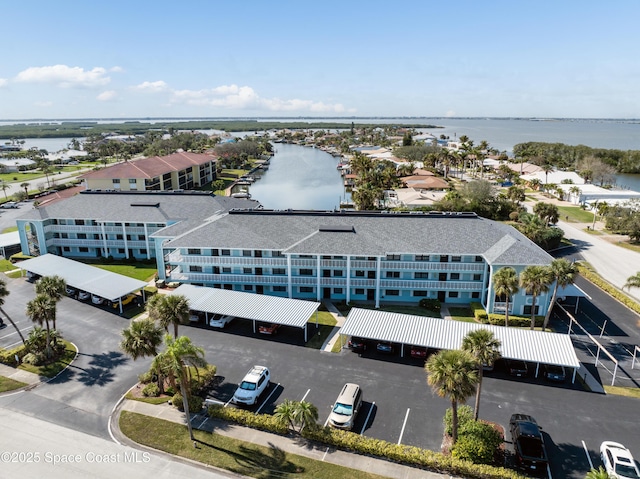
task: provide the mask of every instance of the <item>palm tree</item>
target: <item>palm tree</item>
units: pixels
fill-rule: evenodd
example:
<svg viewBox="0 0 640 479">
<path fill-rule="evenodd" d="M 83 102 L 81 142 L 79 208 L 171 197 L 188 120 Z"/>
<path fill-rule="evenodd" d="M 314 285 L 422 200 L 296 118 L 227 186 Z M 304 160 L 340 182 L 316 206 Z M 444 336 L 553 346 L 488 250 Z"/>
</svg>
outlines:
<svg viewBox="0 0 640 479">
<path fill-rule="evenodd" d="M 504 267 L 500 269 L 493 275 L 492 280 L 496 295 L 500 296 L 504 296 L 506 305 L 505 310 L 505 326 L 508 326 L 509 316 L 509 309 L 510 297 L 519 291 L 519 281 L 517 273 L 515 269 L 510 267 Z"/>
<path fill-rule="evenodd" d="M 37 281 L 35 287 L 36 294 L 43 294 L 48 296 L 53 300 L 55 305 L 65 296 L 66 290 L 66 281 L 60 276 L 55 275 L 53 276 L 44 276 Z M 56 329 L 56 307 L 53 312 L 52 325 L 53 329 Z"/>
<path fill-rule="evenodd" d="M 288 399 L 285 399 L 283 402 L 277 405 L 274 412 L 274 416 L 280 423 L 288 425 L 289 428 L 295 431 L 296 402 Z"/>
<path fill-rule="evenodd" d="M 551 312 L 557 300 L 557 292 L 559 287 L 563 288 L 574 283 L 576 277 L 578 273 L 578 269 L 575 263 L 569 261 L 563 258 L 553 260 L 549 268 L 555 283 L 553 290 L 552 298 L 544 320 L 543 329 L 546 329 L 550 318 Z"/>
<path fill-rule="evenodd" d="M 586 474 L 585 479 L 610 479 L 611 477 L 603 466 L 601 466 L 597 469 L 593 468 Z"/>
<path fill-rule="evenodd" d="M 25 191 L 26 199 L 29 199 L 28 188 L 31 185 L 27 182 L 24 182 L 20 184 L 20 187 L 24 189 Z"/>
<path fill-rule="evenodd" d="M 7 318 L 16 331 L 20 338 L 23 344 L 26 344 L 25 339 L 23 335 L 20 330 L 8 314 L 3 310 L 2 306 L 4 305 L 5 299 L 10 293 L 6 286 L 4 279 L 0 278 L 0 312 L 3 316 Z"/>
<path fill-rule="evenodd" d="M 26 314 L 33 322 L 46 327 L 46 336 L 47 338 L 45 354 L 48 359 L 52 356 L 50 341 L 50 320 L 52 320 L 55 313 L 55 301 L 47 295 L 40 293 L 32 300 L 27 303 L 26 308 Z"/>
<path fill-rule="evenodd" d="M 8 199 L 7 195 L 6 190 L 10 188 L 10 184 L 4 180 L 0 180 L 0 189 L 2 189 L 4 193 L 5 197 L 5 199 Z"/>
<path fill-rule="evenodd" d="M 458 429 L 458 420 L 457 407 L 459 402 L 463 403 L 474 394 L 476 385 L 478 381 L 475 358 L 467 351 L 455 350 L 445 350 L 433 355 L 426 361 L 425 368 L 427 375 L 427 382 L 440 397 L 449 397 L 452 407 L 452 437 L 453 445 L 457 441 Z"/>
<path fill-rule="evenodd" d="M 169 333 L 165 335 L 166 350 L 158 355 L 156 359 L 158 363 L 163 365 L 163 369 L 179 379 L 181 393 L 190 439 L 194 440 L 192 428 L 190 420 L 190 414 L 188 400 L 190 380 L 189 366 L 198 367 L 205 367 L 207 364 L 204 358 L 204 350 L 192 344 L 190 339 L 186 336 L 181 336 L 174 339 Z"/>
<path fill-rule="evenodd" d="M 173 324 L 174 332 L 174 338 L 178 337 L 178 326 L 187 322 L 189 317 L 189 304 L 187 298 L 182 295 L 161 295 L 159 294 L 152 297 L 147 304 L 147 310 L 151 319 L 159 321 L 160 325 L 168 332 L 169 326 Z"/>
<path fill-rule="evenodd" d="M 633 287 L 638 288 L 640 288 L 640 272 L 639 272 L 634 275 L 627 278 L 626 282 L 623 287 L 623 289 L 629 289 Z"/>
<path fill-rule="evenodd" d="M 296 404 L 294 418 L 296 423 L 299 424 L 299 431 L 297 432 L 302 432 L 306 427 L 311 425 L 315 425 L 318 419 L 318 411 L 317 407 L 312 404 L 306 401 L 301 401 Z"/>
<path fill-rule="evenodd" d="M 533 330 L 535 325 L 536 300 L 539 295 L 548 291 L 553 279 L 551 271 L 548 267 L 532 265 L 525 268 L 520 275 L 520 285 L 528 294 L 533 296 L 531 310 L 531 324 L 530 329 Z"/>
<path fill-rule="evenodd" d="M 151 356 L 156 356 L 158 353 L 158 348 L 162 343 L 163 337 L 163 333 L 161 328 L 157 326 L 153 320 L 149 318 L 132 321 L 128 328 L 122 331 L 122 339 L 120 343 L 120 348 L 134 360 L 144 357 Z"/>
<path fill-rule="evenodd" d="M 474 357 L 477 363 L 478 373 L 478 381 L 476 391 L 474 414 L 474 419 L 477 420 L 479 414 L 480 400 L 484 366 L 491 366 L 495 361 L 501 357 L 500 350 L 501 342 L 494 337 L 493 333 L 485 329 L 479 329 L 474 331 L 470 331 L 463 339 L 462 344 L 462 350 L 467 351 Z"/>
</svg>

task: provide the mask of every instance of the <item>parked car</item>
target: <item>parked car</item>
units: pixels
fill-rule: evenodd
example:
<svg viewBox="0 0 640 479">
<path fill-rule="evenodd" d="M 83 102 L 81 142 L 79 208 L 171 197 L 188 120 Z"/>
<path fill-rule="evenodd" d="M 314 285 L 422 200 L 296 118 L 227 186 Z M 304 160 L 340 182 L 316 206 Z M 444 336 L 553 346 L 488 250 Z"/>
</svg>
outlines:
<svg viewBox="0 0 640 479">
<path fill-rule="evenodd" d="M 562 366 L 545 364 L 543 373 L 545 378 L 550 381 L 560 382 L 564 382 L 566 378 L 566 372 L 564 367 Z"/>
<path fill-rule="evenodd" d="M 513 414 L 510 419 L 510 429 L 514 446 L 516 462 L 517 466 L 526 470 L 530 473 L 539 474 L 546 472 L 546 468 L 548 464 L 548 458 L 544 441 L 541 430 L 534 418 L 528 415 L 520 414 Z"/>
<path fill-rule="evenodd" d="M 135 294 L 131 293 L 121 298 L 122 304 L 123 307 L 135 301 L 138 296 Z M 120 307 L 120 301 L 116 300 L 117 301 L 112 302 L 112 306 L 115 310 L 116 309 Z"/>
<path fill-rule="evenodd" d="M 395 347 L 391 342 L 385 341 L 379 341 L 376 346 L 377 351 L 387 354 L 394 354 L 395 352 Z"/>
<path fill-rule="evenodd" d="M 209 326 L 212 327 L 219 328 L 223 328 L 235 318 L 234 316 L 226 315 L 221 315 L 217 314 L 212 316 L 209 320 Z"/>
<path fill-rule="evenodd" d="M 94 294 L 92 294 L 91 297 L 91 302 L 96 305 L 102 305 L 104 302 L 104 298 Z"/>
<path fill-rule="evenodd" d="M 264 334 L 271 335 L 275 335 L 278 331 L 281 325 L 280 324 L 272 323 L 263 323 L 261 324 L 260 324 L 258 329 L 259 333 Z"/>
<path fill-rule="evenodd" d="M 410 356 L 414 358 L 423 359 L 427 357 L 427 351 L 428 351 L 426 347 L 418 346 L 411 346 L 410 352 Z"/>
<path fill-rule="evenodd" d="M 197 323 L 204 319 L 204 314 L 200 312 L 192 311 L 190 311 L 189 320 L 192 323 Z"/>
<path fill-rule="evenodd" d="M 329 425 L 337 428 L 351 430 L 358 412 L 362 403 L 362 390 L 357 384 L 347 383 L 343 387 L 332 408 L 328 421 Z"/>
<path fill-rule="evenodd" d="M 78 293 L 78 290 L 75 288 L 71 286 L 67 285 L 65 291 L 67 295 L 71 297 L 75 297 Z"/>
<path fill-rule="evenodd" d="M 87 300 L 91 297 L 90 293 L 80 290 L 78 292 L 78 299 L 83 301 Z"/>
<path fill-rule="evenodd" d="M 607 472 L 611 478 L 626 479 L 636 479 L 640 478 L 640 472 L 630 451 L 620 443 L 609 441 L 604 441 L 600 447 L 600 452 L 602 461 Z"/>
<path fill-rule="evenodd" d="M 528 375 L 528 367 L 525 361 L 519 360 L 507 360 L 506 363 L 507 367 L 507 371 L 508 371 L 510 375 L 518 377 L 524 377 Z"/>
<path fill-rule="evenodd" d="M 363 338 L 357 337 L 351 337 L 351 338 L 348 342 L 348 347 L 354 352 L 360 353 L 366 351 L 368 344 L 367 340 Z"/>
<path fill-rule="evenodd" d="M 19 208 L 19 207 L 18 203 L 12 201 L 8 201 L 0 205 L 1 208 L 6 209 L 12 209 Z"/>
<path fill-rule="evenodd" d="M 238 386 L 231 400 L 234 404 L 254 405 L 262 393 L 269 387 L 270 381 L 270 373 L 268 368 L 264 366 L 255 365 L 249 371 Z"/>
<path fill-rule="evenodd" d="M 32 282 L 32 283 L 38 280 L 41 276 L 35 273 L 28 271 L 26 273 L 27 281 Z"/>
</svg>

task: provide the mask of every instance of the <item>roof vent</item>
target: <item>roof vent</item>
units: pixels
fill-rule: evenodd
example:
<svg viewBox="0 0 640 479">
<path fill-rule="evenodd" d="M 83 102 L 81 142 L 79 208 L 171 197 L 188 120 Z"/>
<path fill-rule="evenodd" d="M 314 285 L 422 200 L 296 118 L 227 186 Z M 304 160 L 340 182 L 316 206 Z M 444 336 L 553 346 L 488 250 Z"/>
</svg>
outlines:
<svg viewBox="0 0 640 479">
<path fill-rule="evenodd" d="M 134 202 L 136 203 L 131 203 L 131 205 L 129 206 L 136 207 L 154 207 L 158 208 L 159 206 L 159 202 Z"/>
<path fill-rule="evenodd" d="M 350 225 L 325 225 L 319 227 L 319 231 L 322 232 L 355 232 L 355 230 L 354 226 Z"/>
</svg>

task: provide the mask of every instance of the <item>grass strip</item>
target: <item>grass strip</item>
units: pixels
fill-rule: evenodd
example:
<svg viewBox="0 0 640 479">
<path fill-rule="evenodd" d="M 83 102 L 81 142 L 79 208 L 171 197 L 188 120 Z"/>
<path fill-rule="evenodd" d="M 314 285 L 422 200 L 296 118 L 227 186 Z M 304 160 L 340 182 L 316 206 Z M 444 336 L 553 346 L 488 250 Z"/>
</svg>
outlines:
<svg viewBox="0 0 640 479">
<path fill-rule="evenodd" d="M 17 367 L 20 369 L 37 374 L 44 377 L 50 378 L 54 377 L 67 367 L 72 362 L 76 355 L 77 351 L 73 344 L 65 340 L 61 340 L 65 345 L 65 350 L 61 357 L 55 362 L 50 364 L 39 366 L 23 363 L 22 363 Z"/>
<path fill-rule="evenodd" d="M 603 385 L 604 389 L 607 394 L 611 394 L 628 397 L 640 398 L 640 389 L 633 387 L 627 387 L 611 386 Z"/>
<path fill-rule="evenodd" d="M 308 329 L 310 337 L 305 346 L 309 348 L 320 349 L 331 332 L 337 321 L 333 315 L 326 311 L 317 311 L 317 318 L 318 328 L 316 328 L 316 316 L 315 312 L 308 320 Z"/>
<path fill-rule="evenodd" d="M 186 426 L 171 422 L 123 410 L 120 416 L 120 430 L 133 441 L 165 452 L 244 475 L 261 479 L 295 477 L 301 479 L 341 479 L 345 477 L 352 479 L 374 479 L 383 477 L 363 471 L 348 468 L 288 453 L 274 446 L 268 447 L 242 441 L 213 433 L 194 430 L 197 448 L 189 438 Z"/>
<path fill-rule="evenodd" d="M 27 386 L 27 383 L 20 382 L 6 377 L 0 376 L 0 393 L 2 393 L 18 389 Z"/>
</svg>

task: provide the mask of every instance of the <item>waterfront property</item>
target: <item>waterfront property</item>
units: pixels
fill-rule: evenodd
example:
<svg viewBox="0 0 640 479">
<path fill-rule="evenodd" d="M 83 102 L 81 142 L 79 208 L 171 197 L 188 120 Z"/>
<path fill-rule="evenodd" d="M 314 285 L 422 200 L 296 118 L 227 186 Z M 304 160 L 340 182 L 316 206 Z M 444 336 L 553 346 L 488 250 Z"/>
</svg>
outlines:
<svg viewBox="0 0 640 479">
<path fill-rule="evenodd" d="M 98 170 L 89 172 L 80 176 L 86 188 L 95 190 L 142 191 L 188 190 L 200 187 L 211 182 L 216 179 L 216 157 L 206 154 L 186 152 L 179 152 L 166 156 L 158 156 L 123 162 Z"/>
<path fill-rule="evenodd" d="M 152 234 L 164 231 L 172 238 L 201 225 L 232 208 L 253 208 L 258 206 L 258 202 L 217 196 L 204 192 L 107 192 L 85 191 L 70 198 L 31 210 L 16 220 L 18 228 L 22 253 L 35 256 L 47 253 L 76 258 L 93 258 L 102 257 L 148 259 L 155 257 L 159 246 Z"/>
</svg>

